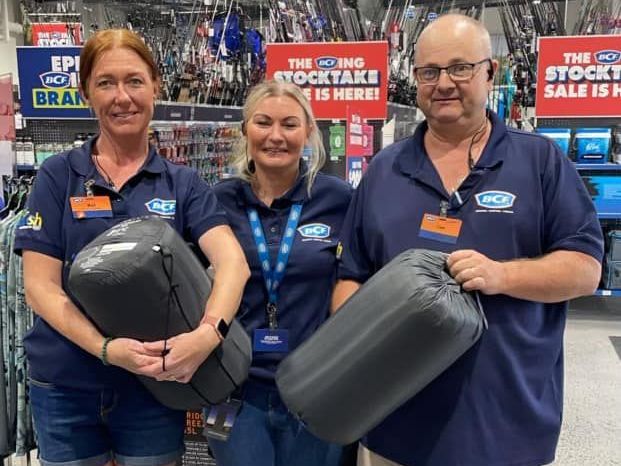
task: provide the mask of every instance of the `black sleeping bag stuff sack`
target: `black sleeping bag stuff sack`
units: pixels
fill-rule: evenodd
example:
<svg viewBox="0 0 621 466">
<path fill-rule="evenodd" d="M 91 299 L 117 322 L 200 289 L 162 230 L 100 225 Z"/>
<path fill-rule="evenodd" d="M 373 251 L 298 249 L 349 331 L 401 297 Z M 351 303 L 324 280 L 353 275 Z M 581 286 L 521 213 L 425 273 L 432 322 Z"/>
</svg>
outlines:
<svg viewBox="0 0 621 466">
<path fill-rule="evenodd" d="M 185 242 L 166 221 L 153 217 L 142 217 L 121 222 L 103 233 L 82 249 L 73 262 L 70 272 L 68 285 L 71 293 L 102 333 L 107 336 L 132 338 L 143 341 L 158 341 L 193 330 L 199 325 L 211 290 L 211 282 L 205 270 Z M 142 383 L 161 403 L 174 409 L 187 410 L 221 402 L 243 383 L 247 377 L 252 355 L 250 340 L 242 326 L 233 319 L 227 337 L 198 369 L 188 384 L 167 381 L 159 382 L 150 377 L 138 376 Z"/>
<path fill-rule="evenodd" d="M 433 251 L 411 249 L 397 256 L 366 282 L 316 333 L 293 352 L 280 364 L 276 376 L 276 382 L 284 403 L 315 435 L 328 441 L 343 444 L 353 443 L 378 424 L 398 407 L 417 393 L 447 368 L 477 341 L 486 325 L 485 318 L 475 295 L 464 292 L 445 270 L 446 254 Z"/>
</svg>

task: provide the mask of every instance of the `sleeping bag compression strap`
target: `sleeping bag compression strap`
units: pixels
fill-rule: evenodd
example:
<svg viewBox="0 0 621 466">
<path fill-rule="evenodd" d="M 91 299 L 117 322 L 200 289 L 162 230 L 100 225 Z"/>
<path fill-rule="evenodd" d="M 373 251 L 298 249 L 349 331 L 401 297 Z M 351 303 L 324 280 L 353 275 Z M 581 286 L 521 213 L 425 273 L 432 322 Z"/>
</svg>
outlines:
<svg viewBox="0 0 621 466">
<path fill-rule="evenodd" d="M 488 330 L 488 324 L 485 313 L 484 312 L 482 303 L 480 297 L 480 292 L 476 291 L 475 290 L 474 294 L 476 298 L 476 308 L 478 313 L 481 317 L 483 323 L 484 329 Z"/>
<path fill-rule="evenodd" d="M 169 336 L 169 323 L 172 306 L 171 304 L 173 301 L 189 329 L 193 328 L 191 323 L 182 307 L 177 291 L 178 284 L 173 284 L 173 270 L 174 258 L 168 249 L 160 245 L 156 245 L 151 249 L 160 254 L 162 261 L 162 267 L 168 281 L 169 286 L 168 303 L 166 317 L 164 345 L 164 349 L 162 353 L 162 370 L 165 371 L 165 356 L 171 351 L 166 347 Z M 191 380 L 188 383 L 203 400 L 210 405 L 215 404 L 205 396 Z M 236 386 L 234 379 L 223 364 L 221 368 L 234 386 Z"/>
<path fill-rule="evenodd" d="M 168 281 L 169 288 L 165 323 L 164 340 L 164 348 L 162 352 L 162 370 L 166 372 L 165 361 L 165 357 L 170 351 L 167 347 L 167 341 L 169 337 L 169 325 L 173 300 L 185 321 L 188 328 L 192 328 L 192 327 L 185 313 L 180 305 L 176 290 L 179 285 L 172 282 L 174 261 L 172 255 L 167 249 L 165 252 L 161 245 L 157 245 L 153 247 L 154 251 L 159 253 L 162 259 L 162 267 Z"/>
</svg>

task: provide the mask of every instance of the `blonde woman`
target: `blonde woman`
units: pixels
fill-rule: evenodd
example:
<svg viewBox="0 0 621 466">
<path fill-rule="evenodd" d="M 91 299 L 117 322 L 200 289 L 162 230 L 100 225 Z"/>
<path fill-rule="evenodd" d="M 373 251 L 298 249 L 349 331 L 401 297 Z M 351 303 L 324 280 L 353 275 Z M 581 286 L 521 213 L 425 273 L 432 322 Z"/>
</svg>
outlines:
<svg viewBox="0 0 621 466">
<path fill-rule="evenodd" d="M 210 444 L 219 466 L 318 466 L 338 465 L 341 453 L 340 447 L 323 442 L 312 435 L 289 413 L 279 397 L 274 381 L 274 375 L 279 362 L 313 333 L 328 316 L 331 292 L 335 282 L 336 252 L 342 221 L 351 197 L 350 188 L 343 180 L 319 172 L 325 160 L 324 148 L 308 100 L 294 84 L 271 81 L 257 85 L 247 99 L 243 115 L 243 138 L 234 162 L 238 176 L 217 185 L 214 190 L 244 251 L 251 270 L 251 277 L 245 289 L 238 317 L 253 341 L 253 360 L 250 377 L 243 389 L 243 403 L 228 441 L 211 440 Z M 305 146 L 310 148 L 309 160 L 304 162 L 302 155 Z"/>
</svg>

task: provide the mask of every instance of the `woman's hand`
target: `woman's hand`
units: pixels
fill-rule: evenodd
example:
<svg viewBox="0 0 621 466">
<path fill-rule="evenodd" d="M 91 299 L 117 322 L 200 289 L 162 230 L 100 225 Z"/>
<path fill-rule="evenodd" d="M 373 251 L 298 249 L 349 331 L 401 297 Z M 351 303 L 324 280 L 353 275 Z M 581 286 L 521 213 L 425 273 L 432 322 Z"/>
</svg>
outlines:
<svg viewBox="0 0 621 466">
<path fill-rule="evenodd" d="M 164 369 L 160 363 L 159 371 L 153 375 L 158 381 L 167 380 L 188 383 L 198 368 L 218 345 L 220 341 L 213 328 L 209 325 L 199 325 L 197 329 L 190 332 L 181 334 L 166 340 L 166 354 L 164 358 Z M 161 358 L 164 348 L 164 340 L 160 341 L 144 343 L 143 345 L 148 355 Z"/>
<path fill-rule="evenodd" d="M 107 359 L 109 363 L 120 367 L 135 374 L 153 377 L 161 372 L 162 368 L 162 357 L 153 354 L 146 350 L 143 343 L 137 340 L 126 338 L 115 338 L 108 343 L 107 350 Z"/>
</svg>

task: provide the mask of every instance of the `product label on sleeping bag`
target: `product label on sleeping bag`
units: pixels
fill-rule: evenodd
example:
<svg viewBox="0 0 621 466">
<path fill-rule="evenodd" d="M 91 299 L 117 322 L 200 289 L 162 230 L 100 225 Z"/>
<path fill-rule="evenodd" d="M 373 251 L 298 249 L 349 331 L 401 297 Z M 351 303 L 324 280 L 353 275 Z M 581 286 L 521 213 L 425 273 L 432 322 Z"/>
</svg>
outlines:
<svg viewBox="0 0 621 466">
<path fill-rule="evenodd" d="M 102 246 L 100 252 L 102 253 L 106 253 L 133 250 L 137 244 L 136 242 L 124 242 L 121 243 L 106 244 Z"/>
</svg>

